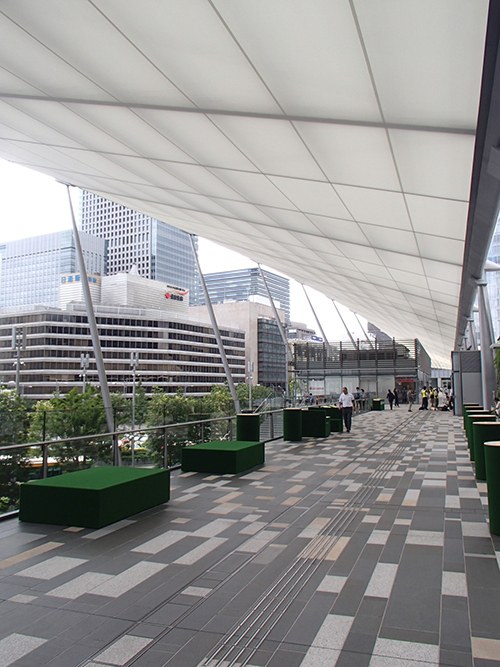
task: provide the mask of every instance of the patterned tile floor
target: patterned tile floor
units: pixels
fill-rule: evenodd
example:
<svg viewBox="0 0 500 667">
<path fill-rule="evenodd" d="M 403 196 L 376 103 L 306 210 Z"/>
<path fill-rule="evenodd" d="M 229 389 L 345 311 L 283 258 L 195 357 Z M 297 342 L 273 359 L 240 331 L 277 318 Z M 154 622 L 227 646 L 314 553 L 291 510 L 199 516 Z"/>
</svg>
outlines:
<svg viewBox="0 0 500 667">
<path fill-rule="evenodd" d="M 167 667 L 420 667 L 435 665 L 488 667 L 500 664 L 500 540 L 488 534 L 486 486 L 475 482 L 459 418 L 443 413 L 408 412 L 404 407 L 393 411 L 367 413 L 355 418 L 352 432 L 300 443 L 275 442 L 266 447 L 266 466 L 241 476 L 172 473 L 172 499 L 168 504 L 100 530 L 2 522 L 0 530 L 0 667 L 20 666 L 87 667 L 107 666 Z"/>
</svg>

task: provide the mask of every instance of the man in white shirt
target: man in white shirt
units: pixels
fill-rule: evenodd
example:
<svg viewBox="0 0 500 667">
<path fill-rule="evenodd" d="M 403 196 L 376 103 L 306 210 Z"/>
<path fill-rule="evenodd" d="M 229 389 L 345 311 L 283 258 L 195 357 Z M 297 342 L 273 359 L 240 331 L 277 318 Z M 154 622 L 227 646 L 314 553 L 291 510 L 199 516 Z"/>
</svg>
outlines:
<svg viewBox="0 0 500 667">
<path fill-rule="evenodd" d="M 347 387 L 343 387 L 343 391 L 340 395 L 339 400 L 339 409 L 341 409 L 344 423 L 347 432 L 349 433 L 351 429 L 352 415 L 355 400 L 353 394 L 348 391 Z"/>
</svg>

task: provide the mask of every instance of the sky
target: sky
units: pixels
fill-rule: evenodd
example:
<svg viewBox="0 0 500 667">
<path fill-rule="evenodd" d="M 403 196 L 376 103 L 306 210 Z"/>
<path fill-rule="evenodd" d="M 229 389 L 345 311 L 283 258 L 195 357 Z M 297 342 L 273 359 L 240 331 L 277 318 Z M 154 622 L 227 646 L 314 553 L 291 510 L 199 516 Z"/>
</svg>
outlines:
<svg viewBox="0 0 500 667">
<path fill-rule="evenodd" d="M 4 242 L 71 228 L 71 220 L 66 187 L 48 176 L 0 159 L 0 242 Z M 203 273 L 253 267 L 257 265 L 252 260 L 203 238 L 199 237 L 199 256 Z M 348 335 L 330 299 L 315 290 L 308 288 L 309 296 L 327 337 L 331 341 L 348 339 Z M 319 328 L 300 284 L 291 279 L 291 320 L 303 323 L 312 328 L 320 335 Z M 347 308 L 339 305 L 342 315 L 354 338 L 364 339 L 364 334 L 355 317 Z M 79 192 L 76 188 L 72 188 L 72 199 L 76 216 L 78 212 Z M 360 318 L 363 325 L 366 330 L 366 320 Z M 273 267 L 265 266 L 269 270 L 274 271 Z"/>
</svg>

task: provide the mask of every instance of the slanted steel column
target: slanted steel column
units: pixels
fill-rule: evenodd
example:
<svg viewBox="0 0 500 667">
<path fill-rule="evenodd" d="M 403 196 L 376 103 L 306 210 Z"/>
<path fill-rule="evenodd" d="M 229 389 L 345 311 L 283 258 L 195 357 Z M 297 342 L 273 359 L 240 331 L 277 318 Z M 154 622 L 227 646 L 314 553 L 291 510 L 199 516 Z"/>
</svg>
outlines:
<svg viewBox="0 0 500 667">
<path fill-rule="evenodd" d="M 495 342 L 491 317 L 487 287 L 487 283 L 484 277 L 476 281 L 478 286 L 478 299 L 481 345 L 481 365 L 483 406 L 486 410 L 493 405 L 497 386 L 497 381 L 495 369 L 493 363 L 493 352 L 492 347 Z"/>
<path fill-rule="evenodd" d="M 356 343 L 339 310 L 335 301 L 332 298 L 332 302 L 347 332 L 351 342 L 356 349 L 357 347 Z"/>
<path fill-rule="evenodd" d="M 373 344 L 363 326 L 360 321 L 357 313 L 351 310 L 351 311 L 354 315 L 367 341 L 370 345 L 373 350 L 374 348 Z"/>
<path fill-rule="evenodd" d="M 475 318 L 471 317 L 468 320 L 468 324 L 466 332 L 467 334 L 467 348 L 470 344 L 470 350 L 477 350 L 477 344 L 474 319 Z"/>
<path fill-rule="evenodd" d="M 327 346 L 328 346 L 328 341 L 325 333 L 320 322 L 316 312 L 313 306 L 304 284 L 302 284 L 302 287 L 305 295 L 308 301 L 309 305 L 316 320 L 317 324 L 319 328 L 324 341 Z"/>
<path fill-rule="evenodd" d="M 109 433 L 114 431 L 114 424 L 113 411 L 100 342 L 87 275 L 79 234 L 77 226 L 70 194 L 70 186 L 66 184 L 70 208 L 74 237 L 84 299 L 98 373 L 101 391 Z M 114 465 L 119 465 L 119 456 L 117 438 L 113 437 L 113 459 Z"/>
<path fill-rule="evenodd" d="M 201 268 L 194 241 L 194 235 L 190 234 L 190 242 L 198 269 L 207 307 L 217 343 L 222 362 L 224 368 L 230 391 L 234 403 L 236 414 L 240 413 L 240 405 L 236 390 L 230 370 L 219 329 L 206 284 Z"/>
<path fill-rule="evenodd" d="M 281 335 L 284 344 L 286 348 L 288 361 L 293 362 L 293 356 L 291 352 L 285 332 L 282 323 L 280 319 L 273 299 L 270 293 L 262 268 L 260 264 L 258 264 L 261 276 L 268 295 L 269 300 Z"/>
<path fill-rule="evenodd" d="M 278 314 L 274 301 L 272 297 L 263 271 L 262 266 L 258 264 L 259 269 L 273 312 L 275 318 L 286 350 L 285 377 L 285 382 L 286 386 L 285 391 L 287 401 L 289 398 L 288 362 L 293 362 L 293 357 L 288 342 L 283 326 Z"/>
</svg>

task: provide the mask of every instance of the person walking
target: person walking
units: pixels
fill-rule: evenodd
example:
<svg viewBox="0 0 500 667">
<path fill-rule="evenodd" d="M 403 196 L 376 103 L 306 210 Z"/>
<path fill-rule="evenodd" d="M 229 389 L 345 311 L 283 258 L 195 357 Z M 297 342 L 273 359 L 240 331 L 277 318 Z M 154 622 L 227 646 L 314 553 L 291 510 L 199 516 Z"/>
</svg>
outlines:
<svg viewBox="0 0 500 667">
<path fill-rule="evenodd" d="M 339 408 L 342 412 L 343 421 L 345 426 L 345 428 L 348 433 L 351 431 L 352 417 L 353 409 L 355 401 L 353 394 L 348 391 L 347 387 L 344 387 L 342 392 L 339 398 Z"/>
<path fill-rule="evenodd" d="M 359 412 L 361 408 L 360 404 L 361 396 L 361 392 L 359 387 L 356 387 L 354 394 L 355 403 L 354 404 L 354 413 L 355 413 Z"/>
<path fill-rule="evenodd" d="M 415 398 L 415 394 L 410 388 L 407 393 L 407 398 L 409 406 L 408 411 L 412 412 L 412 406 L 414 402 Z"/>
<path fill-rule="evenodd" d="M 390 407 L 391 411 L 393 408 L 393 404 L 395 399 L 395 395 L 389 388 L 386 398 L 388 400 Z"/>
<path fill-rule="evenodd" d="M 394 397 L 394 401 L 395 407 L 399 407 L 400 405 L 398 392 L 398 388 L 396 387 L 393 392 Z"/>
</svg>

